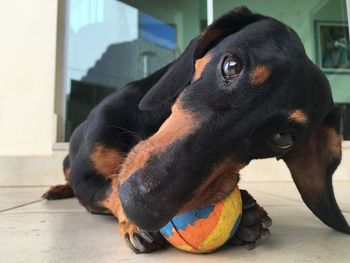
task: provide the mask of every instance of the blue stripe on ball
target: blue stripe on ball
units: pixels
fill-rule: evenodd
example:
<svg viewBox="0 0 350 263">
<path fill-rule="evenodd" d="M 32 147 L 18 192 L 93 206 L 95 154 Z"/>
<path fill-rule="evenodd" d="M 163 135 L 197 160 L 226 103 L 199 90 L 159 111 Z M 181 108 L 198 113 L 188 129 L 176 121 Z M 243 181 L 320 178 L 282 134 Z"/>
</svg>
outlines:
<svg viewBox="0 0 350 263">
<path fill-rule="evenodd" d="M 215 206 L 214 205 L 210 205 L 210 206 L 203 208 L 190 211 L 187 212 L 176 216 L 164 226 L 160 229 L 160 233 L 167 238 L 173 235 L 173 229 L 174 225 L 176 225 L 176 229 L 179 230 L 186 230 L 186 228 L 189 224 L 192 225 L 194 224 L 196 220 L 201 219 L 205 219 L 209 217 L 210 213 L 214 210 Z"/>
<path fill-rule="evenodd" d="M 173 231 L 173 224 L 171 220 L 170 222 L 169 222 L 164 226 L 160 229 L 161 234 L 166 238 L 168 238 L 174 234 Z"/>
<path fill-rule="evenodd" d="M 205 219 L 209 217 L 210 213 L 214 210 L 215 206 L 214 205 L 210 205 L 210 206 L 204 208 L 193 210 L 190 211 L 180 215 L 174 217 L 172 220 L 175 223 L 177 230 L 186 230 L 186 229 L 188 225 L 192 225 L 199 219 Z"/>
<path fill-rule="evenodd" d="M 235 223 L 235 224 L 230 233 L 228 240 L 235 234 L 239 226 L 241 220 L 241 216 L 240 214 Z"/>
</svg>

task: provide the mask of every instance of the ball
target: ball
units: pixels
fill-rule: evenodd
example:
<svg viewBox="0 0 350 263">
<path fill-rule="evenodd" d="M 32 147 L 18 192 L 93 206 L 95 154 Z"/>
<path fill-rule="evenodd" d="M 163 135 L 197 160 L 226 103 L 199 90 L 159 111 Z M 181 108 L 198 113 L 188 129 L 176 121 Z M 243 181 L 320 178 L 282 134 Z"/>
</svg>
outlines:
<svg viewBox="0 0 350 263">
<path fill-rule="evenodd" d="M 229 196 L 215 204 L 203 208 L 192 210 L 176 216 L 169 222 L 165 226 L 160 229 L 160 231 L 167 241 L 177 248 L 184 251 L 194 253 L 208 253 L 212 252 L 221 246 L 234 235 L 238 228 L 242 213 L 242 201 L 239 189 L 236 187 L 234 191 Z"/>
</svg>

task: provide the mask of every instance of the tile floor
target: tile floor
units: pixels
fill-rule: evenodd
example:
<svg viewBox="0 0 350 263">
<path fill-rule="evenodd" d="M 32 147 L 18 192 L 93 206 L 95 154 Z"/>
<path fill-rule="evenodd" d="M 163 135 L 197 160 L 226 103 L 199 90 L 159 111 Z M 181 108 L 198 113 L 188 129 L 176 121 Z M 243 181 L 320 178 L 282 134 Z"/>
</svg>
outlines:
<svg viewBox="0 0 350 263">
<path fill-rule="evenodd" d="M 256 249 L 249 251 L 242 247 L 226 247 L 212 254 L 206 255 L 194 255 L 182 252 L 172 248 L 146 255 L 134 255 L 119 237 L 116 222 L 113 217 L 88 214 L 78 203 L 75 199 L 48 202 L 40 199 L 41 194 L 45 191 L 47 187 L 0 187 L 0 262 L 123 262 L 214 262 L 319 262 L 350 262 L 350 237 L 332 230 L 325 226 L 304 206 L 293 183 L 259 183 L 243 182 L 240 187 L 248 189 L 259 202 L 269 213 L 273 220 L 272 235 L 270 239 L 259 243 Z M 335 187 L 337 199 L 346 217 L 350 221 L 350 182 L 336 182 Z"/>
</svg>

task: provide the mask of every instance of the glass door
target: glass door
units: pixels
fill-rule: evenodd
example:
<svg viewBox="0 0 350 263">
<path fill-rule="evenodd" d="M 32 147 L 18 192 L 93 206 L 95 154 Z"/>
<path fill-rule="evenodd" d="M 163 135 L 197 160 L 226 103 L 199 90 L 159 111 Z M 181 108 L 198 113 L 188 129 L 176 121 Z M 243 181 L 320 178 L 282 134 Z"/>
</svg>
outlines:
<svg viewBox="0 0 350 263">
<path fill-rule="evenodd" d="M 147 76 L 175 59 L 184 49 L 193 37 L 199 34 L 207 22 L 206 1 L 200 0 L 189 1 L 185 0 L 171 1 L 151 0 L 147 1 L 135 0 L 118 1 L 114 0 L 66 0 L 65 57 L 64 69 L 65 103 L 62 121 L 65 127 L 64 136 L 65 141 L 69 140 L 72 131 L 85 119 L 92 108 L 106 96 L 130 82 Z"/>
</svg>

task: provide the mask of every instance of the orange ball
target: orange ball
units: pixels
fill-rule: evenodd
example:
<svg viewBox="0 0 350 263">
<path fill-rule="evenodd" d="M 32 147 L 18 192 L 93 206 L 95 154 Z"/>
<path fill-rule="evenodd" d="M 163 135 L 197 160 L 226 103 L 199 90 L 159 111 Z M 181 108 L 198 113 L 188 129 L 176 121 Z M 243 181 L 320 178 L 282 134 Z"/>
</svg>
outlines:
<svg viewBox="0 0 350 263">
<path fill-rule="evenodd" d="M 222 200 L 217 203 L 204 208 L 192 210 L 176 216 L 161 229 L 160 231 L 169 243 L 181 250 L 193 253 L 209 253 L 220 247 L 234 235 L 239 225 L 242 213 L 242 202 L 240 193 L 238 186 L 228 197 Z"/>
</svg>

